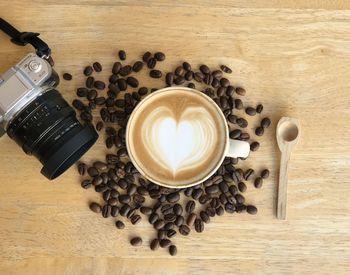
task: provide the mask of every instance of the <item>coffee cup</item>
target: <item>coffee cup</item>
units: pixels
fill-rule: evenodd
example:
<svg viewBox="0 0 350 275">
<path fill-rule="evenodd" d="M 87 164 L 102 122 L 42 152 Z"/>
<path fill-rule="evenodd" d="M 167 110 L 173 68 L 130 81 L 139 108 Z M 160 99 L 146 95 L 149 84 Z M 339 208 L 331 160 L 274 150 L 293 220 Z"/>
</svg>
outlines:
<svg viewBox="0 0 350 275">
<path fill-rule="evenodd" d="M 208 96 L 198 90 L 182 87 L 169 87 L 152 92 L 136 106 L 129 118 L 126 130 L 126 144 L 130 160 L 141 174 L 150 181 L 159 185 L 170 188 L 183 188 L 193 186 L 202 182 L 212 176 L 222 163 L 225 157 L 245 158 L 249 155 L 250 147 L 248 142 L 230 139 L 228 126 L 224 115 L 218 105 Z"/>
</svg>

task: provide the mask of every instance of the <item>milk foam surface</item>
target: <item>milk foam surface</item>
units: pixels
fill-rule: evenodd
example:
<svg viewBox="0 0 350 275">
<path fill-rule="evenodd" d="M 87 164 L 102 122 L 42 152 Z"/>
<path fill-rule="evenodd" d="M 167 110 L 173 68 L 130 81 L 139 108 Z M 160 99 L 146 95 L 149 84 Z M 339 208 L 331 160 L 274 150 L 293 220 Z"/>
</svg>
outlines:
<svg viewBox="0 0 350 275">
<path fill-rule="evenodd" d="M 223 150 L 225 150 L 226 126 L 223 122 L 213 102 L 209 101 L 208 99 L 190 91 L 171 90 L 163 92 L 140 103 L 139 109 L 136 115 L 133 119 L 133 123 L 129 130 L 129 149 L 142 172 L 156 181 L 164 183 L 168 185 L 182 185 L 194 182 L 203 178 L 217 165 L 221 158 Z"/>
</svg>

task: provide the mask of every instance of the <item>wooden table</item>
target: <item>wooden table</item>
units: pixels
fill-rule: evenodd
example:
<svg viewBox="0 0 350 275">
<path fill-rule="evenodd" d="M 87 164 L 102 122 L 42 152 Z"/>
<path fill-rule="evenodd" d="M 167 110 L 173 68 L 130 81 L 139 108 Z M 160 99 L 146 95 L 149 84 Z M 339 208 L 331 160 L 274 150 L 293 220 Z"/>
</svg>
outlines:
<svg viewBox="0 0 350 275">
<path fill-rule="evenodd" d="M 259 212 L 257 216 L 234 214 L 214 218 L 201 235 L 194 232 L 188 237 L 177 237 L 178 255 L 172 258 L 164 249 L 153 253 L 147 246 L 154 232 L 146 221 L 133 227 L 128 223 L 126 230 L 117 231 L 113 219 L 104 219 L 88 210 L 88 202 L 101 199 L 93 190 L 84 190 L 79 186 L 80 179 L 74 167 L 55 182 L 48 182 L 39 172 L 41 167 L 37 160 L 24 154 L 19 147 L 6 136 L 0 140 L 1 157 L 0 162 L 0 274 L 210 274 L 217 273 L 240 274 L 308 274 L 312 273 L 345 274 L 350 272 L 350 89 L 350 3 L 346 1 L 274 1 L 214 1 L 152 1 L 43 0 L 25 1 L 14 0 L 0 2 L 0 14 L 22 30 L 39 32 L 52 47 L 58 73 L 73 72 L 74 81 L 62 82 L 59 88 L 67 99 L 73 100 L 77 86 L 83 85 L 82 68 L 94 60 L 100 61 L 106 69 L 100 79 L 106 78 L 119 49 L 126 49 L 129 62 L 136 61 L 145 50 L 167 52 L 167 61 L 159 67 L 168 71 L 185 59 L 195 65 L 204 62 L 213 67 L 225 63 L 234 69 L 230 80 L 236 85 L 241 85 L 247 89 L 246 104 L 264 103 L 264 114 L 272 117 L 273 125 L 261 140 L 262 146 L 243 166 L 251 166 L 258 171 L 269 166 L 272 175 L 260 191 L 248 184 L 247 201 L 258 206 Z M 293 156 L 290 173 L 287 221 L 277 221 L 275 212 L 279 155 L 274 136 L 274 128 L 280 116 L 292 116 L 300 119 L 302 126 L 302 138 Z M 32 49 L 13 46 L 4 34 L 0 34 L 1 74 Z M 86 162 L 102 158 L 105 150 L 102 139 L 84 158 Z M 145 245 L 138 248 L 130 247 L 128 239 L 136 234 L 143 236 Z M 140 78 L 150 87 L 157 87 L 157 82 Z M 250 127 L 256 126 L 260 119 L 254 117 Z"/>
</svg>

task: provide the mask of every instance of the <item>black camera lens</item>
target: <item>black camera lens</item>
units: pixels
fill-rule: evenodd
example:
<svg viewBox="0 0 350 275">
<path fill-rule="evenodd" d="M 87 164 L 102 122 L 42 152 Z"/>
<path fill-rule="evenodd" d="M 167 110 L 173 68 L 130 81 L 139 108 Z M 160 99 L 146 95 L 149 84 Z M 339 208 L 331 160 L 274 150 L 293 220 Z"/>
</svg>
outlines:
<svg viewBox="0 0 350 275">
<path fill-rule="evenodd" d="M 97 133 L 91 124 L 87 124 L 83 125 L 77 120 L 75 111 L 64 99 L 57 90 L 51 89 L 38 97 L 22 110 L 9 124 L 7 130 L 7 134 L 23 149 L 26 154 L 33 155 L 44 165 L 40 172 L 50 180 L 56 178 L 68 169 L 73 164 L 94 144 L 98 137 Z"/>
</svg>

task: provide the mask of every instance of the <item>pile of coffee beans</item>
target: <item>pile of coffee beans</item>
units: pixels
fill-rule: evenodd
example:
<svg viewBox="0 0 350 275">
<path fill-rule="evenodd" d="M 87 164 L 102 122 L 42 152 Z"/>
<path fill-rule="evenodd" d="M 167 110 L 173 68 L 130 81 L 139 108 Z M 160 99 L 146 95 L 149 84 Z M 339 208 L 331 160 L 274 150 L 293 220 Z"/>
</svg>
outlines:
<svg viewBox="0 0 350 275">
<path fill-rule="evenodd" d="M 159 87 L 178 85 L 198 89 L 213 99 L 221 109 L 225 116 L 230 130 L 230 138 L 249 141 L 251 151 L 257 151 L 260 145 L 247 130 L 248 120 L 240 115 L 238 110 L 244 110 L 249 118 L 263 113 L 263 105 L 245 106 L 242 99 L 247 93 L 245 89 L 231 83 L 227 75 L 232 73 L 232 69 L 225 65 L 212 69 L 203 63 L 196 68 L 188 62 L 183 62 L 172 71 L 166 72 L 156 69 L 158 62 L 165 62 L 166 56 L 161 52 L 147 52 L 133 63 L 124 62 L 127 58 L 127 53 L 121 49 L 118 53 L 119 59 L 113 65 L 111 74 L 107 83 L 96 78 L 103 68 L 98 61 L 84 68 L 83 73 L 86 77 L 85 85 L 76 90 L 77 97 L 72 104 L 78 110 L 81 119 L 88 123 L 93 123 L 99 132 L 105 131 L 105 144 L 109 151 L 103 160 L 96 161 L 90 165 L 78 163 L 78 172 L 82 177 L 81 186 L 85 189 L 94 188 L 96 192 L 100 193 L 104 201 L 103 206 L 93 201 L 89 206 L 92 211 L 99 214 L 104 218 L 115 217 L 115 227 L 120 230 L 124 229 L 126 220 L 135 226 L 144 219 L 154 228 L 155 233 L 150 242 L 150 250 L 166 248 L 171 256 L 178 254 L 174 240 L 177 234 L 187 236 L 193 231 L 200 233 L 204 231 L 206 225 L 214 220 L 216 216 L 237 213 L 257 214 L 257 208 L 245 201 L 244 193 L 251 187 L 260 188 L 269 176 L 269 170 L 256 171 L 251 168 L 244 170 L 238 167 L 239 163 L 245 159 L 226 158 L 213 176 L 197 186 L 180 189 L 171 189 L 159 186 L 145 179 L 129 160 L 125 140 L 126 125 L 129 117 L 136 105 L 147 95 L 157 90 L 140 84 L 136 76 L 143 70 L 148 70 L 149 77 L 159 79 Z M 257 137 L 262 136 L 271 123 L 270 118 L 264 117 L 254 132 Z M 129 241 L 132 246 L 141 246 L 143 242 L 141 236 L 136 236 Z M 64 79 L 71 80 L 66 72 Z"/>
</svg>

